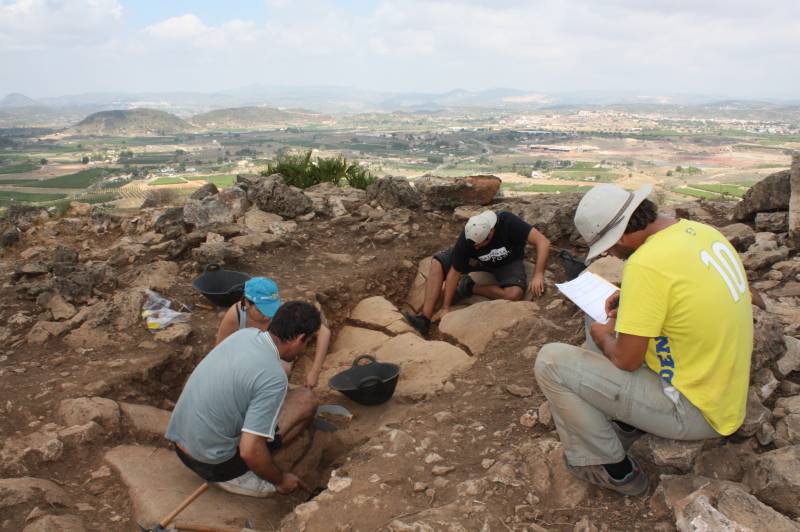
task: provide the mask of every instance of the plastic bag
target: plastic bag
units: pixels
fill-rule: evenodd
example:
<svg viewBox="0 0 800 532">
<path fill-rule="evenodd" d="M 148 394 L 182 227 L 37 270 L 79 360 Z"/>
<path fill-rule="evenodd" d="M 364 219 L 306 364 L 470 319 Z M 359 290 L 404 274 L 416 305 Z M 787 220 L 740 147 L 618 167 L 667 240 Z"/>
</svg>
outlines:
<svg viewBox="0 0 800 532">
<path fill-rule="evenodd" d="M 172 324 L 188 322 L 191 315 L 189 312 L 182 312 L 171 309 L 171 301 L 154 291 L 147 289 L 146 291 L 147 299 L 143 305 L 142 316 L 145 320 L 147 329 L 155 332 L 164 329 Z M 180 308 L 186 308 L 183 304 Z"/>
</svg>

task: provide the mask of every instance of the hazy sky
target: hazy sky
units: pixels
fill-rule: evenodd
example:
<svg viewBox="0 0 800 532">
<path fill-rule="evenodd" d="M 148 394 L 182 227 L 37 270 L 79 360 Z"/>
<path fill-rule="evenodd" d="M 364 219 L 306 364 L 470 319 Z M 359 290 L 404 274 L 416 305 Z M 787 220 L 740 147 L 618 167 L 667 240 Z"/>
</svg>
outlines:
<svg viewBox="0 0 800 532">
<path fill-rule="evenodd" d="M 38 97 L 87 92 L 126 91 L 215 91 L 251 85 L 334 85 L 391 91 L 436 91 L 506 87 L 545 92 L 599 90 L 647 94 L 686 93 L 800 99 L 800 0 L 492 0 L 200 0 L 0 0 L 0 95 L 15 91 Z"/>
</svg>

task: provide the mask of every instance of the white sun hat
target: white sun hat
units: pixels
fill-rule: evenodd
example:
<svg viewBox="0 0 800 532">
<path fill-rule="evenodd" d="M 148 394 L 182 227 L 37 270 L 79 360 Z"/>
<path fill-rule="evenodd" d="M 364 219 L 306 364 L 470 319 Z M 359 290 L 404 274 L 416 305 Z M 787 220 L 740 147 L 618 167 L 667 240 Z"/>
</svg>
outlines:
<svg viewBox="0 0 800 532">
<path fill-rule="evenodd" d="M 465 226 L 465 238 L 477 244 L 483 242 L 497 223 L 497 217 L 496 213 L 490 210 L 486 210 L 477 215 L 470 217 Z"/>
<path fill-rule="evenodd" d="M 574 220 L 575 226 L 590 248 L 586 260 L 590 261 L 616 244 L 623 235 L 629 220 L 635 210 L 651 192 L 653 187 L 649 184 L 644 185 L 635 192 L 631 192 L 612 184 L 601 184 L 594 187 L 583 196 L 577 208 Z"/>
</svg>

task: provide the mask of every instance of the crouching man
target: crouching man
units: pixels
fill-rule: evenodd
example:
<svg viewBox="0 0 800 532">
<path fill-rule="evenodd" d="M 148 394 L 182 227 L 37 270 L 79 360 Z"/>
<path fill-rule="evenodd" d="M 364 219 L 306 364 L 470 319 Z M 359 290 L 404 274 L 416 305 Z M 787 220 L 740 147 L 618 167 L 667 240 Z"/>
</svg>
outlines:
<svg viewBox="0 0 800 532">
<path fill-rule="evenodd" d="M 311 304 L 291 300 L 278 309 L 265 332 L 255 328 L 248 328 L 237 331 L 218 344 L 198 365 L 189 377 L 172 414 L 165 437 L 176 444 L 176 453 L 183 463 L 204 479 L 229 492 L 256 497 L 267 497 L 275 492 L 290 493 L 299 487 L 299 479 L 291 473 L 280 471 L 272 460 L 275 452 L 291 443 L 313 420 L 317 404 L 314 395 L 308 389 L 300 387 L 289 390 L 287 376 L 281 365 L 281 360 L 291 362 L 304 351 L 319 329 L 321 322 L 320 314 Z"/>
<path fill-rule="evenodd" d="M 730 435 L 740 427 L 745 416 L 753 335 L 751 297 L 742 263 L 732 246 L 720 232 L 706 224 L 658 216 L 655 205 L 646 198 L 652 187 L 648 185 L 634 193 L 612 185 L 598 185 L 583 197 L 574 216 L 577 228 L 590 247 L 587 260 L 608 253 L 625 260 L 621 289 L 606 301 L 606 311 L 612 318 L 607 324 L 593 323 L 589 332 L 599 352 L 559 343 L 546 344 L 539 352 L 535 366 L 536 381 L 548 399 L 570 472 L 579 478 L 626 495 L 638 495 L 647 491 L 648 477 L 626 452 L 635 439 L 646 431 L 660 437 L 682 440 L 697 440 Z"/>
</svg>

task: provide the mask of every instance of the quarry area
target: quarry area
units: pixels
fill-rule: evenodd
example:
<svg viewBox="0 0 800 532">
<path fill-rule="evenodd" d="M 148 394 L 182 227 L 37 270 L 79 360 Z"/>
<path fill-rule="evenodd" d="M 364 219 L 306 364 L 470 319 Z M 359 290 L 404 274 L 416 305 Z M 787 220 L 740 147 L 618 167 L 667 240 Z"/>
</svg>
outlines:
<svg viewBox="0 0 800 532">
<path fill-rule="evenodd" d="M 472 531 L 743 530 L 800 531 L 800 242 L 793 238 L 800 192 L 800 160 L 796 155 L 791 169 L 773 173 L 752 186 L 738 203 L 700 200 L 663 205 L 663 212 L 717 226 L 740 253 L 752 288 L 762 294 L 766 309 L 754 308 L 754 344 L 747 418 L 731 437 L 693 442 L 670 441 L 646 435 L 631 449 L 650 477 L 651 488 L 643 497 L 625 497 L 585 484 L 568 473 L 547 402 L 535 382 L 533 367 L 539 348 L 548 342 L 584 343 L 584 314 L 554 287 L 568 278 L 559 250 L 583 257 L 587 249 L 572 225 L 580 193 L 506 197 L 494 176 L 396 178 L 383 176 L 365 190 L 323 184 L 301 190 L 287 186 L 281 176 L 239 174 L 235 185 L 220 191 L 211 183 L 196 190 L 183 205 L 155 205 L 127 212 L 74 202 L 60 218 L 34 206 L 10 208 L 0 224 L 0 417 L 0 529 L 26 532 L 135 530 L 155 524 L 203 483 L 179 461 L 162 434 L 187 376 L 210 350 L 224 309 L 210 304 L 191 284 L 208 263 L 277 280 L 283 300 L 302 299 L 318 304 L 334 336 L 315 392 L 322 404 L 343 404 L 353 419 L 332 418 L 336 432 L 310 431 L 275 457 L 279 465 L 322 491 L 313 498 L 303 491 L 261 500 L 234 495 L 212 486 L 174 520 L 221 530 L 294 531 Z M 401 309 L 419 310 L 431 255 L 452 245 L 467 218 L 486 208 L 511 211 L 540 230 L 553 243 L 544 296 L 512 302 L 472 298 L 447 315 L 425 340 L 402 319 Z M 328 380 L 365 352 L 402 367 L 394 398 L 379 406 L 362 406 L 329 389 Z M 190 315 L 189 321 L 150 332 L 141 316 L 148 289 L 156 292 Z M 620 283 L 622 262 L 606 258 L 591 267 L 610 281 Z M 309 352 L 296 366 L 289 381 L 300 385 L 313 355 Z"/>
</svg>

